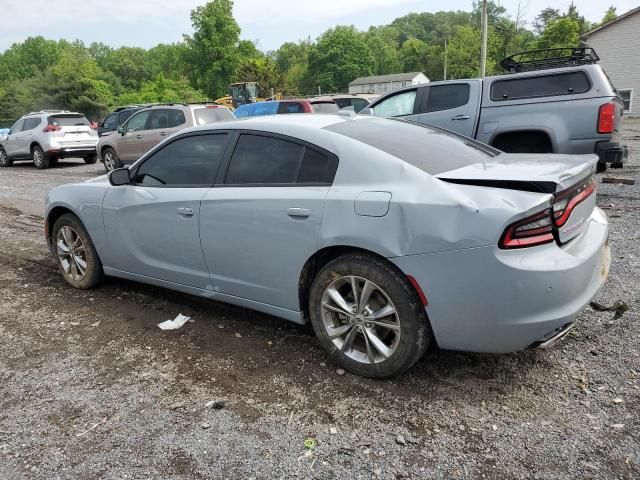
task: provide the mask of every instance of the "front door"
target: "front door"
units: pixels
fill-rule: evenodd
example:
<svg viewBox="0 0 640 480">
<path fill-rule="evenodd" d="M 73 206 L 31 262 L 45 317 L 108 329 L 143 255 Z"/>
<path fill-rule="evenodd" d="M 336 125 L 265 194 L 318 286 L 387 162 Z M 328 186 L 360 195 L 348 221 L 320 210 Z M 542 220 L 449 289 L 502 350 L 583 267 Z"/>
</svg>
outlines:
<svg viewBox="0 0 640 480">
<path fill-rule="evenodd" d="M 470 137 L 474 137 L 474 128 L 476 121 L 479 98 L 479 81 L 451 83 L 437 85 L 428 86 L 426 112 L 420 115 L 418 119 L 421 123 L 438 126 L 461 134 Z"/>
<path fill-rule="evenodd" d="M 203 197 L 201 211 L 201 235 L 205 257 L 211 273 L 213 288 L 222 293 L 292 310 L 299 311 L 298 286 L 299 276 L 306 261 L 317 249 L 324 202 L 337 168 L 337 158 L 330 153 L 285 137 L 264 133 L 243 133 L 238 138 L 225 176 Z"/>
<path fill-rule="evenodd" d="M 17 156 L 27 154 L 23 151 L 24 139 L 24 134 L 22 131 L 24 123 L 23 119 L 19 120 L 11 127 L 10 132 L 5 142 L 3 147 L 5 151 L 8 156 Z"/>
<path fill-rule="evenodd" d="M 104 222 L 114 260 L 112 265 L 107 266 L 122 271 L 201 289 L 210 289 L 210 279 L 200 240 L 199 227 L 201 216 L 201 200 L 212 185 L 226 145 L 228 135 L 223 132 L 221 134 L 193 135 L 178 138 L 164 146 L 132 171 L 132 184 L 109 188 L 103 203 Z"/>
<path fill-rule="evenodd" d="M 119 157 L 122 161 L 129 162 L 133 162 L 139 159 L 144 152 L 143 147 L 143 134 L 150 112 L 148 109 L 135 114 L 123 125 L 124 133 L 117 141 L 117 145 L 116 149 Z"/>
</svg>

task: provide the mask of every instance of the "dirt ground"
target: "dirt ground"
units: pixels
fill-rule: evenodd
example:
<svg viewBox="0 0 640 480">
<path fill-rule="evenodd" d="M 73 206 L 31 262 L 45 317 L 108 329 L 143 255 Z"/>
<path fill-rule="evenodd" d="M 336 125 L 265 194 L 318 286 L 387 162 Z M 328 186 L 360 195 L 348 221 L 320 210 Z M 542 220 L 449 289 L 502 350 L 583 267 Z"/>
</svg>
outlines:
<svg viewBox="0 0 640 480">
<path fill-rule="evenodd" d="M 45 192 L 56 184 L 87 179 L 103 172 L 102 166 L 71 162 L 43 172 L 23 163 L 0 171 L 0 479 L 371 479 L 623 479 L 640 478 L 640 324 L 638 320 L 640 237 L 640 185 L 599 185 L 598 203 L 610 217 L 613 260 L 609 281 L 595 299 L 607 306 L 620 299 L 631 308 L 618 319 L 610 312 L 583 311 L 572 334 L 550 351 L 531 350 L 509 355 L 487 355 L 432 351 L 407 374 L 393 381 L 373 381 L 349 374 L 339 375 L 318 346 L 310 330 L 262 314 L 122 280 L 112 280 L 96 290 L 82 292 L 68 287 L 59 275 L 43 241 L 41 216 Z M 605 174 L 637 179 L 640 168 L 640 121 L 626 121 L 625 138 L 634 148 L 629 165 Z M 195 320 L 176 332 L 163 332 L 155 325 L 182 312 Z M 316 448 L 306 449 L 303 442 L 315 438 Z"/>
</svg>

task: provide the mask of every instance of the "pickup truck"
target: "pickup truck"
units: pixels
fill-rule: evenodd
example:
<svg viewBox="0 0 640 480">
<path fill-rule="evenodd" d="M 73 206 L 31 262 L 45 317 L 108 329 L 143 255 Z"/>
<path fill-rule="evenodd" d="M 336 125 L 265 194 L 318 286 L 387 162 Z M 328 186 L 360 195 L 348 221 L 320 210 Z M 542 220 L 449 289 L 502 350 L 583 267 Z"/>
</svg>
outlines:
<svg viewBox="0 0 640 480">
<path fill-rule="evenodd" d="M 604 171 L 607 164 L 620 169 L 628 156 L 628 147 L 621 144 L 620 131 L 623 103 L 603 70 L 597 63 L 598 57 L 590 47 L 526 52 L 509 57 L 500 63 L 511 73 L 479 79 L 452 80 L 416 85 L 393 91 L 381 97 L 361 113 L 401 118 L 447 129 L 475 139 L 506 152 L 527 153 L 598 154 L 598 171 Z"/>
</svg>

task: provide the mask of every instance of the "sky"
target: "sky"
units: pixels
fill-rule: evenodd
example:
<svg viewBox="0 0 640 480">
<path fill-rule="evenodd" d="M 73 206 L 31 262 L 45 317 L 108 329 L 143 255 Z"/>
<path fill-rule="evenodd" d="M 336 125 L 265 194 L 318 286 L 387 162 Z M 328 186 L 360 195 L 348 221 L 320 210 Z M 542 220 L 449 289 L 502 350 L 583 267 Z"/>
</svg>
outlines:
<svg viewBox="0 0 640 480">
<path fill-rule="evenodd" d="M 52 39 L 79 39 L 88 44 L 96 40 L 117 48 L 123 45 L 149 48 L 159 43 L 169 43 L 180 41 L 183 33 L 191 33 L 190 10 L 206 1 L 204 0 L 24 0 L 0 0 L 0 14 L 3 20 L 0 30 L 0 52 L 30 36 L 40 35 Z M 410 12 L 433 12 L 441 10 L 472 10 L 472 0 L 449 0 L 445 3 L 428 0 L 235 0 L 234 15 L 242 30 L 242 38 L 255 41 L 260 49 L 265 51 L 277 49 L 284 42 L 316 37 L 327 29 L 339 24 L 352 24 L 361 29 L 366 29 L 371 25 L 385 24 Z M 521 15 L 531 24 L 536 14 L 548 6 L 566 11 L 571 0 L 498 0 L 514 18 L 520 3 Z M 575 0 L 579 12 L 591 21 L 599 21 L 609 5 L 615 6 L 619 15 L 638 6 L 638 0 L 609 0 L 605 2 L 594 0 Z"/>
</svg>

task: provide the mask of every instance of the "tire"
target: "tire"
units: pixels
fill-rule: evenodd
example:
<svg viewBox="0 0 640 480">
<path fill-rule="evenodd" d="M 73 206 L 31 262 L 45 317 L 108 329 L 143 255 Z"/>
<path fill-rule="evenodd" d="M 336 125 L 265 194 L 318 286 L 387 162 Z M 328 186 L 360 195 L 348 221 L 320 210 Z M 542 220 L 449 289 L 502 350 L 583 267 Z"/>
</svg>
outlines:
<svg viewBox="0 0 640 480">
<path fill-rule="evenodd" d="M 312 284 L 309 299 L 309 311 L 313 328 L 322 346 L 331 358 L 344 368 L 359 375 L 374 378 L 390 378 L 400 375 L 412 366 L 424 353 L 431 342 L 432 334 L 425 310 L 414 288 L 397 268 L 383 260 L 368 254 L 355 253 L 341 256 L 330 262 L 319 271 Z M 365 289 L 371 292 L 364 304 L 354 307 L 353 284 L 354 280 L 359 297 Z M 350 320 L 334 299 L 336 291 L 347 308 L 355 307 L 357 312 L 352 311 Z M 382 312 L 393 312 L 377 318 L 371 316 Z"/>
<path fill-rule="evenodd" d="M 118 168 L 122 168 L 122 163 L 114 149 L 108 146 L 103 152 L 103 157 L 105 169 L 108 172 Z"/>
<path fill-rule="evenodd" d="M 49 168 L 50 164 L 50 158 L 47 156 L 39 145 L 35 145 L 32 149 L 31 152 L 34 163 L 34 166 L 38 169 L 44 169 Z"/>
<path fill-rule="evenodd" d="M 56 220 L 52 232 L 52 238 L 54 254 L 60 268 L 64 280 L 76 289 L 90 289 L 98 285 L 102 280 L 104 276 L 102 264 L 88 233 L 79 219 L 74 214 L 64 214 Z M 70 249 L 69 245 L 74 245 Z"/>
<path fill-rule="evenodd" d="M 57 156 L 51 156 L 49 160 L 49 166 L 52 167 L 58 165 L 59 159 L 59 157 Z"/>
<path fill-rule="evenodd" d="M 596 173 L 602 173 L 606 171 L 607 169 L 607 164 L 604 162 L 598 162 L 596 168 Z"/>
<path fill-rule="evenodd" d="M 13 160 L 10 159 L 3 148 L 0 147 L 0 168 L 2 168 L 11 167 L 13 164 Z"/>
<path fill-rule="evenodd" d="M 89 155 L 84 157 L 84 159 L 85 163 L 90 164 L 95 164 L 97 160 L 97 154 L 92 154 L 94 155 Z"/>
</svg>

